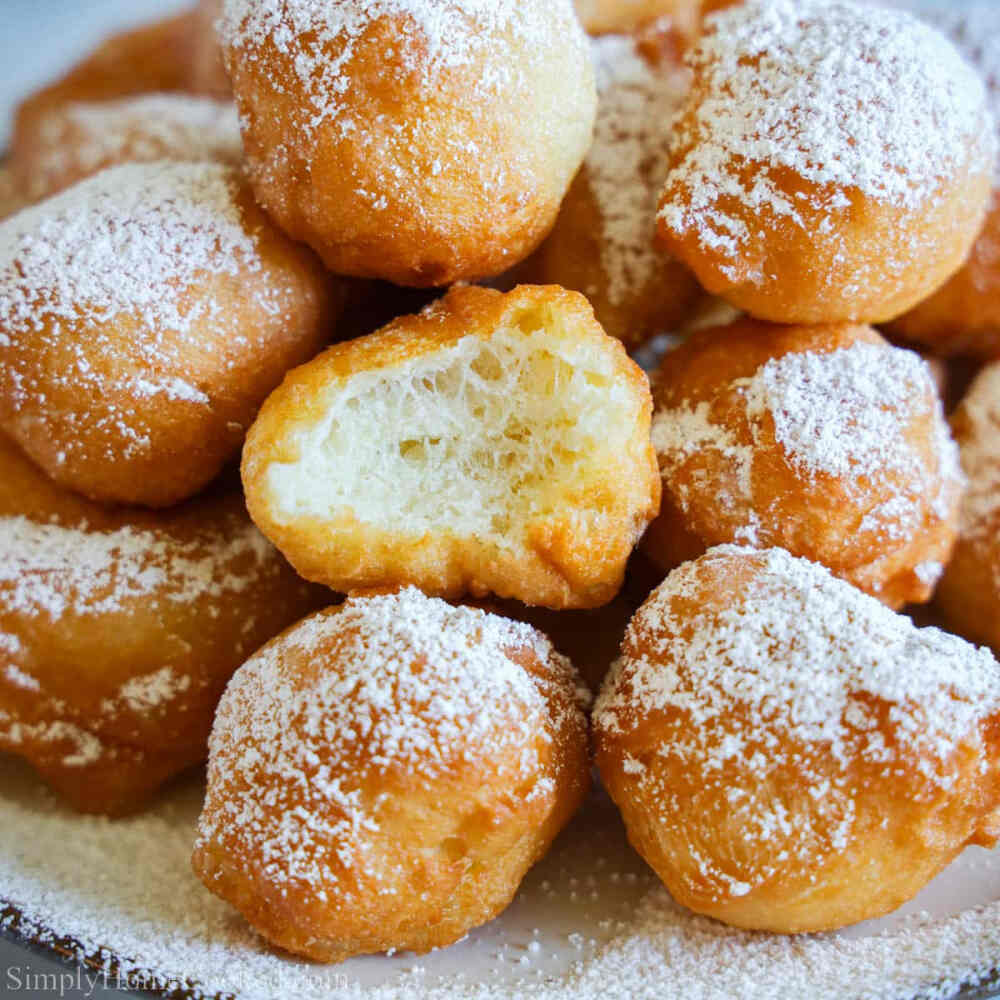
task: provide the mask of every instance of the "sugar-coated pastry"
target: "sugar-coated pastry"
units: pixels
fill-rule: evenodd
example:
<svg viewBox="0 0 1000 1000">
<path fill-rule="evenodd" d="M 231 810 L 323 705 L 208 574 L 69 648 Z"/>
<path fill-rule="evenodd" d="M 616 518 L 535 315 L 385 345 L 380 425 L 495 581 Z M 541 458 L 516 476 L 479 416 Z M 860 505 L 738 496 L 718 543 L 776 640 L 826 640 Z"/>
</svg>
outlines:
<svg viewBox="0 0 1000 1000">
<path fill-rule="evenodd" d="M 0 169 L 0 221 L 21 210 L 28 202 L 15 178 L 12 170 L 9 165 L 2 165 Z"/>
<path fill-rule="evenodd" d="M 190 54 L 196 16 L 192 10 L 169 19 L 111 36 L 66 73 L 63 77 L 28 97 L 16 110 L 11 139 L 11 154 L 14 161 L 30 156 L 50 111 L 69 102 L 93 102 L 149 92 L 182 92 L 190 89 Z"/>
<path fill-rule="evenodd" d="M 689 265 L 707 289 L 759 318 L 788 323 L 885 322 L 898 316 L 937 289 L 961 266 L 982 224 L 991 187 L 996 143 L 983 82 L 948 40 L 911 14 L 843 0 L 753 0 L 710 17 L 691 58 L 695 80 L 674 132 L 672 165 L 661 200 L 659 227 L 667 249 Z"/>
<path fill-rule="evenodd" d="M 633 348 L 657 332 L 672 330 L 689 317 L 705 294 L 688 267 L 655 246 L 657 202 L 668 172 L 671 123 L 687 92 L 690 77 L 661 35 L 657 46 L 648 32 L 644 35 L 606 35 L 592 42 L 599 100 L 593 144 L 564 201 L 553 231 L 526 266 L 527 276 L 541 283 L 559 284 L 586 293 L 604 330 Z"/>
<path fill-rule="evenodd" d="M 646 375 L 627 357 L 621 343 L 603 333 L 584 297 L 560 288 L 521 286 L 506 295 L 491 289 L 460 286 L 419 315 L 403 317 L 371 336 L 336 345 L 289 375 L 263 406 L 244 447 L 242 472 L 250 514 L 304 577 L 345 592 L 410 584 L 438 597 L 494 594 L 552 608 L 595 607 L 609 602 L 620 588 L 628 555 L 659 507 L 659 479 L 649 437 L 651 403 Z"/>
<path fill-rule="evenodd" d="M 307 618 L 271 642 L 237 672 L 221 701 L 211 736 L 208 786 L 192 867 L 210 890 L 231 903 L 274 945 L 319 961 L 340 961 L 353 955 L 393 950 L 423 952 L 450 944 L 500 913 L 511 901 L 521 880 L 578 808 L 590 783 L 584 691 L 572 667 L 537 630 L 475 609 L 453 607 L 410 588 L 396 594 L 358 597 Z"/>
<path fill-rule="evenodd" d="M 958 540 L 935 595 L 935 603 L 948 627 L 971 640 L 987 644 L 1000 652 L 1000 362 L 995 362 L 982 369 L 952 417 L 952 426 L 960 447 L 961 462 L 968 481 L 962 505 Z"/>
<path fill-rule="evenodd" d="M 1000 832 L 1000 667 L 990 654 L 936 629 L 921 629 L 815 564 L 776 549 L 761 551 L 726 545 L 674 571 L 633 618 L 617 663 L 597 700 L 593 717 L 596 757 L 602 780 L 622 812 L 629 838 L 681 905 L 739 927 L 789 933 L 829 930 L 883 915 L 907 901 L 969 844 L 992 846 Z"/>
<path fill-rule="evenodd" d="M 817 562 L 891 606 L 928 600 L 954 544 L 962 483 L 957 454 L 928 365 L 914 352 L 890 346 L 869 327 L 842 325 L 790 328 L 744 319 L 727 327 L 702 330 L 664 358 L 654 380 L 655 409 L 652 432 L 663 481 L 663 509 L 644 539 L 644 551 L 666 570 L 721 543 L 736 542 L 762 548 L 778 546 Z"/>
<path fill-rule="evenodd" d="M 1000 164 L 999 160 L 993 180 L 993 195 L 985 224 L 964 265 L 941 289 L 896 321 L 891 328 L 893 334 L 925 346 L 939 355 L 962 355 L 990 359 L 1000 356 Z M 1000 122 L 1000 6 L 992 0 L 979 0 L 972 3 L 953 4 L 934 8 L 931 20 L 949 36 L 977 70 L 984 76 L 995 121 Z"/>
<path fill-rule="evenodd" d="M 596 100 L 587 42 L 569 0 L 285 0 L 226 0 L 220 34 L 241 117 L 250 174 L 259 202 L 286 232 L 314 247 L 334 273 L 388 280 L 402 285 L 433 286 L 500 275 L 528 255 L 552 227 L 560 203 L 590 143 Z"/>
<path fill-rule="evenodd" d="M 573 0 L 576 11 L 587 33 L 597 35 L 629 32 L 655 21 L 669 25 L 683 37 L 692 37 L 699 27 L 701 0 Z"/>
<path fill-rule="evenodd" d="M 216 26 L 222 15 L 223 0 L 199 0 L 194 12 L 191 48 L 190 86 L 193 91 L 220 99 L 231 99 L 232 87 L 225 66 L 216 30 Z"/>
<path fill-rule="evenodd" d="M 238 119 L 233 102 L 176 93 L 157 93 L 99 101 L 69 101 L 49 109 L 40 119 L 36 141 L 28 149 L 23 149 L 11 160 L 19 188 L 31 202 L 47 197 L 107 167 L 126 162 L 149 162 L 162 159 L 190 161 L 215 160 L 237 164 L 243 159 Z"/>
<path fill-rule="evenodd" d="M 142 806 L 156 787 L 172 775 L 204 759 L 216 704 L 228 679 L 246 657 L 288 625 L 330 599 L 328 591 L 303 583 L 248 519 L 239 490 L 228 484 L 168 512 L 104 508 L 55 486 L 7 440 L 0 440 L 0 750 L 21 755 L 74 807 L 85 812 L 120 814 Z"/>
<path fill-rule="evenodd" d="M 99 500 L 167 507 L 204 487 L 237 452 L 260 404 L 289 368 L 316 354 L 331 332 L 339 291 L 312 253 L 279 232 L 260 210 L 236 169 L 221 164 L 160 162 L 113 167 L 0 223 L 0 425 L 57 483 Z"/>
</svg>

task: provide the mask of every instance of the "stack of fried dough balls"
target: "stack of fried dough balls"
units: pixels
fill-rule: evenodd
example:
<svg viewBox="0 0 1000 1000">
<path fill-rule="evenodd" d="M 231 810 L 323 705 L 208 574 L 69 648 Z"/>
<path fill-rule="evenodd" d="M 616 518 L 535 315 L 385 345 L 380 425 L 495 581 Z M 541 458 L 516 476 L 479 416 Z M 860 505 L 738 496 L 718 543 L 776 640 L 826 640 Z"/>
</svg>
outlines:
<svg viewBox="0 0 1000 1000">
<path fill-rule="evenodd" d="M 695 79 L 674 134 L 671 168 L 661 200 L 659 228 L 668 249 L 692 269 L 706 288 L 758 318 L 785 323 L 884 322 L 895 318 L 932 293 L 961 266 L 983 221 L 991 190 L 996 144 L 984 83 L 941 34 L 906 13 L 837 0 L 752 0 L 711 17 L 691 59 Z"/>
<path fill-rule="evenodd" d="M 968 843 L 990 844 L 1000 831 L 1000 666 L 956 636 L 916 628 L 895 609 L 929 600 L 959 632 L 1000 647 L 994 514 L 1000 507 L 1000 374 L 987 367 L 954 418 L 958 452 L 928 363 L 876 333 L 875 323 L 949 354 L 950 328 L 925 337 L 903 327 L 978 268 L 997 152 L 986 87 L 946 37 L 910 15 L 839 0 L 749 0 L 702 21 L 708 0 L 205 0 L 179 18 L 116 37 L 20 108 L 12 148 L 9 201 L 30 203 L 0 224 L 0 749 L 21 755 L 76 808 L 117 815 L 139 807 L 174 773 L 208 759 L 208 788 L 192 862 L 198 876 L 276 947 L 319 961 L 446 946 L 500 913 L 589 792 L 588 693 L 567 650 L 601 691 L 593 718 L 597 764 L 634 844 L 683 905 L 739 926 L 785 932 L 823 930 L 880 915 L 912 896 Z M 689 335 L 663 355 L 663 332 Z"/>
</svg>

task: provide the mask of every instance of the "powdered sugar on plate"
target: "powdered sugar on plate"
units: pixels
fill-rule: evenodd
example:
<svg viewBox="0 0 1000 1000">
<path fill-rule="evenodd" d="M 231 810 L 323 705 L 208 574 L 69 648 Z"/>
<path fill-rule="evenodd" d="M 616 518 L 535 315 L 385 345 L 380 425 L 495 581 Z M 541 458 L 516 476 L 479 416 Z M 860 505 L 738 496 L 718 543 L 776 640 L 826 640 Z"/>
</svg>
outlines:
<svg viewBox="0 0 1000 1000">
<path fill-rule="evenodd" d="M 607 297 L 611 305 L 619 305 L 644 288 L 655 276 L 663 256 L 654 244 L 657 201 L 669 168 L 669 151 L 672 122 L 691 84 L 689 71 L 665 59 L 654 65 L 638 51 L 636 40 L 630 36 L 608 35 L 592 40 L 599 103 L 592 146 L 584 166 L 602 222 L 601 261 L 608 280 Z"/>
<path fill-rule="evenodd" d="M 508 911 L 451 948 L 424 955 L 370 956 L 326 968 L 269 951 L 228 906 L 208 893 L 190 870 L 189 860 L 202 793 L 200 780 L 177 784 L 148 814 L 117 821 L 74 815 L 57 805 L 24 767 L 0 758 L 0 894 L 13 906 L 0 908 L 0 924 L 48 944 L 58 942 L 79 958 L 94 957 L 113 985 L 190 990 L 195 997 L 233 996 L 237 1000 L 272 1000 L 276 996 L 315 1000 L 506 1000 L 526 996 L 544 1000 L 662 1000 L 666 994 L 692 1000 L 803 1000 L 951 998 L 960 985 L 986 976 L 1000 956 L 1000 853 L 971 848 L 920 896 L 892 917 L 835 935 L 780 937 L 736 931 L 678 908 L 626 843 L 615 811 L 596 798 L 528 877 Z"/>
<path fill-rule="evenodd" d="M 32 173 L 27 179 L 27 195 L 32 200 L 48 195 L 67 181 L 92 174 L 104 167 L 123 162 L 150 162 L 161 159 L 190 161 L 217 160 L 236 164 L 243 157 L 238 118 L 234 103 L 190 95 L 156 93 L 97 102 L 70 102 L 51 109 L 39 121 L 37 144 L 32 150 Z"/>
<path fill-rule="evenodd" d="M 780 189 L 771 172 L 786 170 L 819 188 L 812 207 L 833 218 L 849 205 L 843 191 L 854 190 L 880 202 L 912 209 L 934 196 L 942 180 L 968 168 L 974 173 L 991 169 L 996 151 L 983 83 L 954 48 L 923 22 L 906 13 L 837 0 L 753 0 L 710 18 L 705 35 L 690 57 L 700 78 L 697 121 L 677 132 L 674 149 L 684 151 L 671 170 L 667 191 L 683 189 L 685 198 L 667 198 L 660 215 L 674 232 L 695 231 L 705 244 L 733 256 L 748 235 L 745 222 L 725 206 L 735 198 L 742 208 L 764 209 L 796 223 L 800 215 L 794 198 Z M 744 179 L 739 172 L 759 164 Z"/>
</svg>

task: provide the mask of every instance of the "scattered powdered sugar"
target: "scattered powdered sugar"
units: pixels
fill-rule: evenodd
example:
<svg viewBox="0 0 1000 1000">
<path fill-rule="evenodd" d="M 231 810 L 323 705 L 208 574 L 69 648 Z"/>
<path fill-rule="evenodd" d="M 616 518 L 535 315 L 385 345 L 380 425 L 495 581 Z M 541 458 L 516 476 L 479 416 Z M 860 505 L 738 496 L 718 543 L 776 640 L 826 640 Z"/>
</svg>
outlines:
<svg viewBox="0 0 1000 1000">
<path fill-rule="evenodd" d="M 544 695 L 562 690 L 562 699 L 582 727 L 584 694 L 569 663 L 533 628 L 471 608 L 455 607 L 408 587 L 399 594 L 349 599 L 344 605 L 312 616 L 264 648 L 235 674 L 219 706 L 210 743 L 209 796 L 200 831 L 204 839 L 216 839 L 235 829 L 270 879 L 327 887 L 340 881 L 326 860 L 332 846 L 341 862 L 379 880 L 379 866 L 367 864 L 365 832 L 378 830 L 376 807 L 364 793 L 364 777 L 398 769 L 434 780 L 460 761 L 473 761 L 513 782 L 544 781 L 538 744 L 551 742 L 549 710 Z M 514 662 L 509 656 L 526 647 L 543 668 L 537 677 Z M 324 666 L 310 671 L 302 665 L 318 659 Z"/>
<path fill-rule="evenodd" d="M 225 48 L 240 50 L 242 58 L 258 59 L 262 45 L 273 45 L 290 57 L 294 72 L 312 104 L 313 117 L 302 122 L 307 129 L 329 121 L 339 121 L 343 129 L 350 130 L 354 122 L 343 118 L 340 98 L 352 88 L 352 66 L 358 41 L 381 19 L 397 18 L 401 37 L 393 55 L 413 75 L 415 86 L 431 88 L 445 71 L 477 64 L 501 35 L 516 39 L 529 51 L 539 53 L 556 42 L 569 43 L 571 38 L 555 39 L 551 7 L 564 8 L 567 29 L 575 24 L 569 0 L 547 0 L 543 3 L 519 0 L 226 0 L 219 33 Z M 477 87 L 492 92 L 510 80 L 514 60 L 484 59 Z"/>
<path fill-rule="evenodd" d="M 525 880 L 509 910 L 456 945 L 429 954 L 364 957 L 333 966 L 316 965 L 268 950 L 228 905 L 208 893 L 190 870 L 189 859 L 202 792 L 200 780 L 179 785 L 143 815 L 115 821 L 76 815 L 56 804 L 24 767 L 0 759 L 0 892 L 13 906 L 0 905 L 0 925 L 95 962 L 84 974 L 116 987 L 190 991 L 196 999 L 230 996 L 237 1000 L 272 1000 L 276 996 L 313 1000 L 455 1000 L 662 1000 L 665 993 L 690 1000 L 729 1000 L 734 997 L 798 1000 L 952 998 L 961 984 L 985 979 L 1000 953 L 1000 854 L 972 848 L 900 914 L 842 934 L 785 937 L 737 931 L 679 908 L 627 844 L 615 811 L 596 798 Z"/>
<path fill-rule="evenodd" d="M 260 266 L 254 239 L 245 231 L 236 199 L 236 173 L 231 167 L 213 163 L 177 163 L 162 161 L 151 164 L 125 164 L 107 169 L 57 196 L 21 212 L 0 224 L 0 328 L 8 334 L 19 329 L 42 331 L 46 323 L 58 327 L 60 321 L 106 324 L 122 313 L 137 318 L 153 336 L 169 331 L 189 331 L 211 304 L 189 301 L 182 295 L 165 293 L 166 289 L 182 290 L 209 275 L 239 275 L 243 270 L 256 271 Z"/>
<path fill-rule="evenodd" d="M 655 65 L 642 56 L 633 37 L 608 34 L 591 41 L 599 101 L 592 147 L 585 161 L 586 174 L 600 213 L 602 226 L 601 261 L 608 278 L 607 296 L 612 305 L 619 305 L 655 277 L 663 254 L 654 244 L 657 201 L 668 172 L 670 136 L 674 118 L 690 85 L 690 72 L 665 59 Z"/>
<path fill-rule="evenodd" d="M 32 162 L 33 174 L 27 180 L 31 201 L 47 195 L 65 184 L 66 179 L 75 180 L 110 165 L 123 162 L 149 162 L 162 159 L 190 161 L 215 160 L 238 164 L 242 156 L 238 116 L 233 103 L 191 95 L 168 93 L 155 93 L 97 102 L 69 102 L 50 109 L 39 123 L 39 134 Z"/>
<path fill-rule="evenodd" d="M 37 522 L 21 516 L 0 518 L 0 605 L 9 612 L 41 616 L 54 623 L 65 615 L 96 615 L 117 612 L 135 600 L 192 603 L 242 592 L 278 558 L 275 550 L 249 521 L 239 517 L 220 535 L 183 540 L 168 531 L 124 527 L 107 531 Z M 249 558 L 249 567 L 241 565 Z"/>
<path fill-rule="evenodd" d="M 135 712 L 147 713 L 171 701 L 190 688 L 191 678 L 187 675 L 179 675 L 168 665 L 150 674 L 133 677 L 119 688 L 118 697 L 129 709 Z"/>
<path fill-rule="evenodd" d="M 734 257 L 748 234 L 745 222 L 725 206 L 735 198 L 742 208 L 767 209 L 793 222 L 800 222 L 799 206 L 767 171 L 753 170 L 744 181 L 737 174 L 746 165 L 760 164 L 772 171 L 786 170 L 822 188 L 813 207 L 831 219 L 849 206 L 842 189 L 851 189 L 887 204 L 913 209 L 933 197 L 941 181 L 968 167 L 974 172 L 991 169 L 996 149 L 982 81 L 951 44 L 923 22 L 907 13 L 838 0 L 751 0 L 712 17 L 690 59 L 699 77 L 697 122 L 676 133 L 674 149 L 686 151 L 672 167 L 667 191 L 681 186 L 691 198 L 666 200 L 660 215 L 675 232 L 696 231 L 704 243 Z"/>
<path fill-rule="evenodd" d="M 26 673 L 13 664 L 8 664 L 5 669 L 4 674 L 8 682 L 25 690 L 36 691 L 40 690 L 40 685 L 37 679 Z M 5 649 L 5 643 L 0 642 L 0 650 L 15 653 L 19 650 L 20 644 L 15 637 L 11 636 L 16 642 L 12 649 L 8 645 Z M 0 640 L 8 637 L 0 636 Z"/>
</svg>

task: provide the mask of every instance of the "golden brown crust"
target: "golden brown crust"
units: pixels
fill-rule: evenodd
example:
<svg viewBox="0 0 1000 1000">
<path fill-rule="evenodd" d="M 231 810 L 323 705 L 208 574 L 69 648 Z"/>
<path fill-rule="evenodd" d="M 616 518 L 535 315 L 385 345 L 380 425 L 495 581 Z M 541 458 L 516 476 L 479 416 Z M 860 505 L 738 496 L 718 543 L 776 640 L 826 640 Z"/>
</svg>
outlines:
<svg viewBox="0 0 1000 1000">
<path fill-rule="evenodd" d="M 222 14 L 223 0 L 199 0 L 195 9 L 191 45 L 190 86 L 194 92 L 221 99 L 232 97 L 232 87 L 224 62 L 216 31 L 216 25 Z"/>
<path fill-rule="evenodd" d="M 979 236 L 962 268 L 936 292 L 889 325 L 888 330 L 891 335 L 920 345 L 925 349 L 940 357 L 964 356 L 987 360 L 1000 356 L 1000 191 L 994 191 L 991 207 Z"/>
<path fill-rule="evenodd" d="M 617 341 L 602 333 L 584 297 L 553 287 L 522 286 L 507 295 L 477 287 L 456 287 L 435 306 L 416 316 L 402 317 L 374 335 L 332 347 L 314 361 L 291 372 L 262 408 L 244 447 L 242 470 L 250 515 L 305 577 L 346 592 L 413 583 L 429 594 L 451 597 L 491 593 L 553 608 L 597 607 L 611 600 L 621 585 L 628 556 L 646 524 L 659 508 L 659 482 L 648 437 L 648 381 Z M 534 472 L 539 459 L 568 443 L 537 438 L 538 428 L 515 432 L 534 453 L 522 487 L 540 500 L 539 514 L 523 512 L 513 492 L 508 506 L 492 514 L 513 519 L 500 533 L 487 520 L 474 529 L 433 522 L 431 528 L 408 528 L 406 510 L 423 498 L 413 497 L 400 507 L 399 521 L 388 525 L 372 519 L 361 494 L 345 497 L 334 513 L 315 513 L 298 503 L 291 512 L 281 491 L 271 483 L 272 470 L 316 460 L 301 441 L 324 423 L 330 410 L 356 377 L 378 372 L 400 394 L 411 384 L 408 366 L 422 359 L 444 371 L 459 344 L 475 337 L 487 346 L 498 331 L 513 338 L 514 350 L 534 351 L 539 330 L 569 356 L 576 352 L 593 366 L 594 377 L 616 390 L 614 409 L 606 419 L 623 422 L 619 428 L 602 430 L 605 441 L 591 441 L 596 456 L 572 453 L 581 470 L 577 475 L 555 465 L 540 480 Z M 351 459 L 365 468 L 396 468 L 393 457 L 412 438 L 429 433 L 416 426 L 391 425 L 373 431 L 384 436 Z M 592 421 L 595 415 L 571 412 L 576 400 L 556 386 L 541 393 L 529 388 L 512 405 L 569 406 L 567 421 Z M 505 427 L 473 423 L 453 447 L 497 436 L 502 444 Z M 506 490 L 514 470 L 500 468 L 486 476 L 489 489 Z M 442 414 L 449 403 L 418 383 L 417 396 Z M 612 432 L 621 434 L 621 448 L 613 452 L 606 444 Z M 426 488 L 443 492 L 449 483 L 435 481 Z M 456 465 L 446 475 L 461 477 Z M 553 434 L 572 434 L 569 426 Z M 573 364 L 564 371 L 573 378 Z"/>
<path fill-rule="evenodd" d="M 798 598 L 785 605 L 781 584 L 764 583 L 772 556 L 729 547 L 715 550 L 682 568 L 685 587 L 671 578 L 634 619 L 623 648 L 623 664 L 602 693 L 594 714 L 596 761 L 604 783 L 623 813 L 630 840 L 682 905 L 736 926 L 785 933 L 822 931 L 885 915 L 913 896 L 969 843 L 991 845 L 998 833 L 1000 729 L 995 708 L 1000 676 L 992 659 L 937 630 L 920 631 L 818 569 L 801 564 Z M 953 678 L 964 684 L 966 666 L 940 669 L 949 659 L 978 661 L 986 689 L 962 690 L 964 722 L 949 721 Z M 942 676 L 921 695 L 915 677 L 918 656 Z M 933 740 L 949 730 L 940 760 Z M 817 703 L 810 705 L 799 683 L 812 690 Z M 707 660 L 717 667 L 709 678 L 702 667 Z M 822 684 L 809 674 L 823 670 Z"/>
<path fill-rule="evenodd" d="M 535 630 L 466 609 L 453 609 L 413 592 L 358 599 L 312 616 L 266 647 L 238 673 L 223 701 L 213 733 L 208 792 L 192 866 L 211 891 L 232 903 L 273 945 L 328 963 L 388 949 L 422 952 L 448 945 L 504 910 L 523 877 L 578 808 L 589 785 L 585 718 L 575 698 L 571 668 Z M 309 724 L 312 711 L 322 714 L 322 731 Z M 348 704 L 332 690 L 353 691 Z M 243 816 L 239 825 L 229 822 L 234 809 Z"/>
<path fill-rule="evenodd" d="M 676 258 L 656 248 L 656 203 L 668 170 L 668 144 L 671 116 L 683 99 L 689 80 L 669 33 L 659 26 L 627 36 L 595 40 L 593 45 L 598 81 L 598 109 L 594 143 L 565 198 L 552 231 L 518 276 L 524 281 L 559 285 L 584 292 L 606 332 L 622 340 L 631 350 L 655 334 L 674 330 L 693 315 L 699 303 L 708 297 L 690 270 Z"/>
<path fill-rule="evenodd" d="M 50 217 L 60 219 L 54 254 L 67 250 L 66 270 L 45 280 L 31 267 L 17 277 L 31 243 L 12 236 L 2 280 L 10 298 L 0 325 L 0 425 L 58 483 L 98 500 L 164 507 L 189 497 L 210 482 L 238 450 L 261 402 L 290 367 L 314 355 L 329 338 L 344 294 L 341 284 L 326 274 L 312 253 L 281 234 L 255 203 L 247 185 L 229 167 L 157 164 L 113 168 L 44 203 L 6 223 L 7 227 L 43 226 Z M 122 272 L 118 286 L 138 289 L 138 305 L 109 315 L 107 304 L 86 301 L 91 279 L 71 262 L 86 243 L 97 191 L 101 206 L 114 200 L 105 185 L 122 184 L 123 213 L 120 225 L 137 240 L 149 238 L 150 252 L 135 267 L 178 269 L 188 275 L 186 286 L 166 279 L 153 305 L 140 301 L 155 278 Z M 220 232 L 253 242 L 238 259 L 207 250 L 199 227 L 218 207 Z M 202 189 L 215 189 L 216 172 L 229 186 L 231 200 L 197 215 Z M 128 202 L 125 187 L 149 184 L 150 201 Z M 120 264 L 113 249 L 95 265 L 111 274 Z M 201 222 L 188 224 L 177 205 L 186 199 Z M 206 269 L 190 275 L 183 258 L 206 260 Z M 104 218 L 94 220 L 94 243 L 103 238 Z M 179 232 L 179 247 L 152 231 Z M 240 222 L 229 225 L 232 205 Z"/>
<path fill-rule="evenodd" d="M 258 200 L 287 233 L 312 246 L 335 273 L 428 287 L 500 275 L 529 254 L 552 227 L 560 202 L 587 148 L 594 111 L 592 72 L 584 40 L 566 0 L 554 4 L 531 0 L 502 31 L 465 25 L 457 7 L 434 15 L 449 21 L 443 48 L 470 47 L 443 69 L 405 17 L 376 17 L 358 35 L 346 32 L 323 44 L 315 79 L 335 65 L 339 77 L 306 90 L 300 78 L 303 45 L 298 38 L 278 42 L 272 28 L 250 39 L 239 25 L 230 26 L 225 53 L 241 115 L 249 171 Z M 517 34 L 517 24 L 543 25 L 538 36 Z"/>
<path fill-rule="evenodd" d="M 61 489 L 41 474 L 11 443 L 0 438 L 0 534 L 4 556 L 0 577 L 0 748 L 25 757 L 73 807 L 86 812 L 120 814 L 138 809 L 169 776 L 205 759 L 208 735 L 218 698 L 234 670 L 257 646 L 328 598 L 328 592 L 303 583 L 249 523 L 239 492 L 227 485 L 167 513 L 103 508 Z"/>
<path fill-rule="evenodd" d="M 960 483 L 954 453 L 930 374 L 914 355 L 890 347 L 871 328 L 852 326 L 782 327 L 744 319 L 728 326 L 696 332 L 685 344 L 666 355 L 654 379 L 654 440 L 665 488 L 660 514 L 643 539 L 643 550 L 666 571 L 716 545 L 735 541 L 761 547 L 776 545 L 816 562 L 891 606 L 928 600 L 956 537 Z"/>
</svg>

